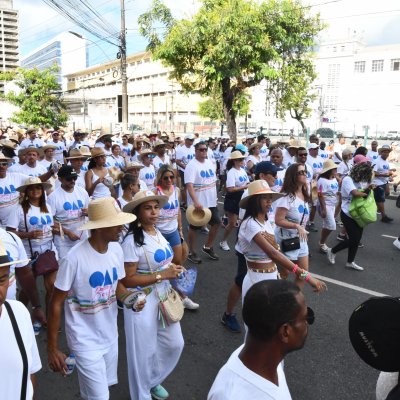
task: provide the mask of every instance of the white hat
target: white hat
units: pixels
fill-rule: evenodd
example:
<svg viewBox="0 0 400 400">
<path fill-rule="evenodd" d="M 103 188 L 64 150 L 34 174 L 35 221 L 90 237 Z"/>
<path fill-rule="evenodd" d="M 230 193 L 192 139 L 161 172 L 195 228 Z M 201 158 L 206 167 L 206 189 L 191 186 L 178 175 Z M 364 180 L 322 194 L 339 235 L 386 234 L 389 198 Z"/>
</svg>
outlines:
<svg viewBox="0 0 400 400">
<path fill-rule="evenodd" d="M 194 140 L 195 138 L 194 134 L 186 134 L 184 138 L 186 140 Z"/>
<path fill-rule="evenodd" d="M 207 225 L 211 218 L 212 214 L 210 209 L 204 207 L 200 210 L 195 208 L 194 205 L 191 205 L 187 208 L 186 213 L 186 218 L 190 225 L 197 226 L 203 226 Z"/>
<path fill-rule="evenodd" d="M 160 195 L 155 195 L 152 191 L 148 190 L 138 191 L 134 196 L 133 199 L 123 207 L 123 211 L 127 213 L 131 213 L 135 208 L 141 204 L 150 201 L 154 201 L 152 200 L 158 201 L 160 208 L 162 208 L 168 201 L 168 196 Z"/>
<path fill-rule="evenodd" d="M 253 134 L 247 134 L 245 137 L 246 141 L 248 139 L 254 139 L 255 137 L 255 135 Z"/>
<path fill-rule="evenodd" d="M 310 143 L 308 147 L 308 150 L 315 149 L 319 148 L 318 144 L 314 143 Z"/>
<path fill-rule="evenodd" d="M 96 199 L 90 202 L 88 207 L 88 211 L 89 221 L 85 224 L 78 228 L 78 230 L 84 230 L 97 229 L 118 226 L 127 224 L 132 222 L 136 220 L 136 216 L 133 214 L 129 214 L 125 212 L 122 212 L 115 200 L 111 196 L 106 198 L 102 198 Z"/>
</svg>

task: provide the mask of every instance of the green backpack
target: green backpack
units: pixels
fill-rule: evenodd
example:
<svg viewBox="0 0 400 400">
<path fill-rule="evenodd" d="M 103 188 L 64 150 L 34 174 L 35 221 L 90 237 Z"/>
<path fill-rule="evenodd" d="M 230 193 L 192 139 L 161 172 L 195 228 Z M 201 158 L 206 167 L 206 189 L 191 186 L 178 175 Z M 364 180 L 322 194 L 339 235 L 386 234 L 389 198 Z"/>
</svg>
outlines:
<svg viewBox="0 0 400 400">
<path fill-rule="evenodd" d="M 351 217 L 356 221 L 358 225 L 362 228 L 369 224 L 377 221 L 377 206 L 375 201 L 374 196 L 373 190 L 372 189 L 366 198 L 360 197 L 353 197 L 350 205 L 349 210 Z"/>
</svg>

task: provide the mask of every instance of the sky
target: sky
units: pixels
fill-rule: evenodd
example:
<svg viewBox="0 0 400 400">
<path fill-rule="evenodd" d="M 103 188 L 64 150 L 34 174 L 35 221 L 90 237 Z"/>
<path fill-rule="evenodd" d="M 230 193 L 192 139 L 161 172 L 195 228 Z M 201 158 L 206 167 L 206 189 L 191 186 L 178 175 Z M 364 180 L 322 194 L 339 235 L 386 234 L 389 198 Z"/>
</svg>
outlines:
<svg viewBox="0 0 400 400">
<path fill-rule="evenodd" d="M 325 39 L 329 38 L 333 39 L 346 37 L 356 32 L 362 36 L 367 45 L 375 45 L 400 43 L 400 0 L 309 0 L 302 3 L 306 5 L 311 5 L 311 13 L 319 12 L 322 19 L 328 26 L 321 36 Z M 68 20 L 48 6 L 43 0 L 14 0 L 14 9 L 19 10 L 20 24 L 20 54 L 24 56 L 59 33 L 70 30 L 78 33 L 91 40 L 96 42 L 96 44 L 89 42 L 89 64 L 94 65 L 109 60 L 114 60 L 118 49 L 112 45 L 100 40 Z M 137 17 L 150 7 L 151 0 L 125 0 L 127 37 L 127 53 L 132 54 L 145 49 L 146 43 L 138 32 Z M 120 24 L 120 2 L 116 0 L 89 0 L 93 7 L 118 31 Z M 164 0 L 165 4 L 170 8 L 175 18 L 182 18 L 192 15 L 199 6 L 197 0 Z"/>
</svg>

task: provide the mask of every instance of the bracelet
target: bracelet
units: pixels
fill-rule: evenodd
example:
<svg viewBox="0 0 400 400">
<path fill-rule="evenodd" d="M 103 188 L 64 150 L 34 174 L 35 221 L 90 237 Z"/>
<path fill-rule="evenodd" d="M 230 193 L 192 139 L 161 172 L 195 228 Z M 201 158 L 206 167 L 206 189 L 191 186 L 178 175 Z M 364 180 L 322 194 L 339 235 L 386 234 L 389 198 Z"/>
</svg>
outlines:
<svg viewBox="0 0 400 400">
<path fill-rule="evenodd" d="M 309 282 L 310 278 L 311 278 L 311 274 L 309 273 L 307 273 L 307 275 L 305 279 L 305 282 Z"/>
<path fill-rule="evenodd" d="M 42 307 L 40 304 L 36 306 L 32 306 L 32 308 L 31 306 L 32 310 L 35 310 Z"/>
<path fill-rule="evenodd" d="M 300 274 L 300 278 L 304 279 L 304 281 L 307 277 L 309 273 L 306 270 L 302 269 Z"/>
<path fill-rule="evenodd" d="M 295 275 L 296 273 L 299 268 L 297 264 L 294 264 L 294 266 L 292 270 L 292 271 Z"/>
</svg>

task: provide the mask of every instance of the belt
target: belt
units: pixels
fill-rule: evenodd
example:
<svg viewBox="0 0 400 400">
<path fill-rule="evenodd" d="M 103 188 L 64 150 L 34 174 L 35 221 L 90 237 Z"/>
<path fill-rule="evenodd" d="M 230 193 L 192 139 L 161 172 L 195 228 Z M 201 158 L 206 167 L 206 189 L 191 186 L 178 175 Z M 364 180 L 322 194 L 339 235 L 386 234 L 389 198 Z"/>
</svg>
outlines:
<svg viewBox="0 0 400 400">
<path fill-rule="evenodd" d="M 253 272 L 260 273 L 271 273 L 276 271 L 277 269 L 276 265 L 273 265 L 275 266 L 264 268 L 252 268 L 248 267 L 249 270 Z"/>
</svg>

